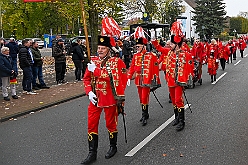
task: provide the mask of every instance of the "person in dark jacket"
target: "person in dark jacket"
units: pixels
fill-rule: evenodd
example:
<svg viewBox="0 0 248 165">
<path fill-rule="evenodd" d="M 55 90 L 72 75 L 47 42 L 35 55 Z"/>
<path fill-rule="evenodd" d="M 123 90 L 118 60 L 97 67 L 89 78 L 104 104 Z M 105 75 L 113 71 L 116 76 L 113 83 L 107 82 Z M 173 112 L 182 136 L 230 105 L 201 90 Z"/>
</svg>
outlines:
<svg viewBox="0 0 248 165">
<path fill-rule="evenodd" d="M 87 67 L 87 64 L 90 63 L 90 59 L 89 61 L 90 57 L 88 55 L 87 47 L 86 43 L 86 39 L 85 41 L 83 38 L 82 43 L 80 46 L 82 47 L 84 54 L 83 68 L 82 73 L 82 77 L 83 77 Z"/>
<path fill-rule="evenodd" d="M 4 39 L 2 38 L 0 38 L 0 47 L 1 49 L 4 45 Z M 2 87 L 2 81 L 0 76 L 0 87 Z"/>
<path fill-rule="evenodd" d="M 0 47 L 1 49 L 4 45 L 4 39 L 2 38 L 0 38 Z"/>
<path fill-rule="evenodd" d="M 81 79 L 83 75 L 81 75 L 81 74 L 83 70 L 83 67 L 84 57 L 85 59 L 84 55 L 83 48 L 80 46 L 82 41 L 79 39 L 77 39 L 75 43 L 72 44 L 72 59 L 76 69 L 75 70 L 75 76 L 77 81 L 81 81 Z"/>
<path fill-rule="evenodd" d="M 32 53 L 34 62 L 32 68 L 33 79 L 32 82 L 32 88 L 36 90 L 39 90 L 40 88 L 44 89 L 48 89 L 51 87 L 46 86 L 46 85 L 43 78 L 42 67 L 43 63 L 42 59 L 43 61 L 39 48 L 38 50 L 39 46 L 37 41 L 34 41 L 32 44 L 31 48 L 30 48 Z M 36 82 L 37 76 L 40 84 L 37 84 Z"/>
<path fill-rule="evenodd" d="M 53 49 L 55 45 L 56 45 L 58 41 L 61 37 L 60 35 L 56 35 L 56 37 L 52 39 L 52 55 L 53 57 L 54 50 L 55 49 Z"/>
<path fill-rule="evenodd" d="M 56 78 L 57 84 L 65 83 L 64 76 L 65 78 L 66 66 L 66 53 L 64 45 L 64 43 L 63 39 L 58 39 L 58 42 L 54 45 L 53 49 L 53 53 L 52 56 L 54 57 L 55 61 L 55 66 Z"/>
<path fill-rule="evenodd" d="M 15 84 L 10 84 L 10 78 L 15 75 L 15 72 L 13 68 L 13 62 L 11 56 L 9 54 L 9 48 L 7 47 L 3 47 L 1 48 L 0 59 L 0 75 L 2 82 L 2 94 L 3 96 L 5 101 L 10 101 L 10 98 L 8 96 L 8 88 L 6 87 L 10 86 L 11 91 L 13 100 L 14 99 L 18 99 L 18 96 L 16 94 L 16 88 Z"/>
<path fill-rule="evenodd" d="M 8 47 L 10 52 L 10 55 L 12 58 L 14 70 L 17 74 L 18 72 L 17 61 L 18 47 L 17 43 L 16 43 L 14 38 L 10 38 L 10 40 L 8 44 L 6 44 L 6 47 Z"/>
<path fill-rule="evenodd" d="M 123 40 L 123 45 L 122 54 L 124 57 L 124 62 L 126 66 L 126 69 L 129 69 L 130 65 L 130 62 L 132 54 L 132 48 L 131 44 L 130 39 L 131 38 L 127 37 Z"/>
<path fill-rule="evenodd" d="M 31 42 L 27 39 L 25 39 L 22 41 L 22 45 L 20 47 L 19 53 L 18 55 L 20 68 L 23 70 L 23 76 L 22 85 L 23 89 L 26 94 L 38 94 L 34 92 L 32 90 L 32 79 L 33 77 L 32 72 L 33 58 L 31 53 L 30 46 Z"/>
</svg>

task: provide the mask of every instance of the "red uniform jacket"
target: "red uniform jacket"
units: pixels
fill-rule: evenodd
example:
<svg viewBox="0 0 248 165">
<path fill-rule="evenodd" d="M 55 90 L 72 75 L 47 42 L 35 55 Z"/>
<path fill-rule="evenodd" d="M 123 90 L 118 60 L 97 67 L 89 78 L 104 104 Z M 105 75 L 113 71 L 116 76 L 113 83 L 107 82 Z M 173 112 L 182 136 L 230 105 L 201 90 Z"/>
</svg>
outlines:
<svg viewBox="0 0 248 165">
<path fill-rule="evenodd" d="M 174 87 L 179 85 L 182 86 L 187 86 L 188 84 L 188 82 L 193 75 L 193 70 L 192 66 L 193 62 L 192 56 L 189 53 L 182 50 L 179 51 L 177 56 L 173 51 L 169 51 L 169 52 L 166 59 L 167 60 L 166 65 L 166 79 L 168 83 L 168 87 Z M 178 62 L 176 59 L 178 55 Z M 178 67 L 177 67 L 176 63 L 178 63 Z"/>
<path fill-rule="evenodd" d="M 243 39 L 239 39 L 239 42 L 238 47 L 240 50 L 244 50 L 246 48 L 246 44 L 244 40 Z"/>
<path fill-rule="evenodd" d="M 92 87 L 93 82 L 95 85 L 95 93 L 97 97 L 97 106 L 100 107 L 106 107 L 110 106 L 115 105 L 118 99 L 122 99 L 123 100 L 125 96 L 124 92 L 126 87 L 127 79 L 126 67 L 124 63 L 121 59 L 114 57 L 110 57 L 107 61 L 103 66 L 101 66 L 102 60 L 101 61 L 98 57 L 94 59 L 91 60 L 95 63 L 96 67 L 93 74 L 88 70 L 88 67 L 86 70 L 83 80 L 86 94 L 87 94 L 91 91 L 94 91 Z M 113 94 L 113 90 L 111 86 L 111 81 L 108 71 L 109 70 L 112 74 L 113 79 L 112 83 L 114 84 L 113 88 L 114 88 L 116 94 Z M 107 66 L 110 68 L 108 69 L 107 70 Z"/>
<path fill-rule="evenodd" d="M 229 48 L 230 54 L 229 55 L 234 53 L 236 49 L 235 45 L 231 43 L 227 43 L 227 45 L 225 45 Z"/>
<path fill-rule="evenodd" d="M 216 45 L 210 44 L 209 48 L 208 61 L 208 70 L 212 70 L 213 70 L 216 71 L 218 68 L 218 62 L 217 64 L 216 59 L 219 59 L 219 51 L 217 43 Z M 210 73 L 210 71 L 208 71 L 210 75 L 211 74 L 212 75 L 212 72 Z M 214 71 L 213 73 L 215 76 L 215 72 Z"/>
<path fill-rule="evenodd" d="M 157 51 L 161 52 L 161 55 L 158 61 L 159 64 L 162 62 L 161 68 L 160 69 L 164 71 L 166 70 L 166 58 L 168 55 L 169 50 L 170 52 L 170 48 L 166 47 L 162 47 L 158 42 L 157 40 L 153 41 L 152 42 L 152 43 L 156 49 Z"/>
<path fill-rule="evenodd" d="M 191 51 L 191 55 L 194 56 L 194 60 L 195 59 L 201 63 L 203 63 L 203 60 L 207 57 L 203 57 L 207 55 L 204 53 L 204 46 L 201 42 L 197 44 L 196 43 L 194 44 Z"/>
<path fill-rule="evenodd" d="M 161 83 L 159 77 L 159 70 L 158 59 L 156 55 L 157 54 L 154 54 L 145 50 L 140 53 L 137 53 L 133 55 L 132 61 L 130 66 L 128 75 L 128 79 L 131 79 L 135 73 L 135 84 L 138 86 L 145 86 L 153 88 L 154 87 L 161 86 Z"/>
<path fill-rule="evenodd" d="M 219 59 L 224 58 L 226 60 L 228 60 L 229 56 L 231 51 L 228 45 L 224 46 L 223 44 L 222 47 L 219 48 Z"/>
<path fill-rule="evenodd" d="M 234 53 L 237 49 L 238 47 L 238 41 L 234 39 L 233 41 L 232 41 L 234 46 L 233 51 Z"/>
<path fill-rule="evenodd" d="M 204 56 L 203 60 L 203 64 L 207 63 L 207 56 L 209 52 L 209 46 L 208 42 L 204 42 L 203 47 L 203 58 Z"/>
<path fill-rule="evenodd" d="M 183 50 L 186 52 L 190 53 L 190 47 L 187 45 L 189 44 L 187 44 L 184 42 L 183 41 L 181 48 Z"/>
</svg>

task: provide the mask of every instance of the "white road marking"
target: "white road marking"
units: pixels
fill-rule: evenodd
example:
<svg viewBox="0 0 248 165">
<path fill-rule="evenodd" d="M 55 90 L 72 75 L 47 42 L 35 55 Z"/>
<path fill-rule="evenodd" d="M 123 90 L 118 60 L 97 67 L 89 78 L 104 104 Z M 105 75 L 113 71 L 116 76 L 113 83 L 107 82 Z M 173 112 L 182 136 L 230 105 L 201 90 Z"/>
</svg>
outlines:
<svg viewBox="0 0 248 165">
<path fill-rule="evenodd" d="M 248 55 L 247 53 L 244 57 L 247 57 Z"/>
<path fill-rule="evenodd" d="M 214 85 L 215 84 L 223 77 L 228 73 L 226 72 L 224 73 L 219 77 L 216 79 L 217 80 L 212 83 Z"/>
<path fill-rule="evenodd" d="M 160 132 L 174 120 L 175 116 L 174 114 L 172 117 L 171 117 L 164 123 L 154 131 L 142 141 L 130 151 L 124 156 L 127 156 L 129 157 L 134 156 L 135 152 L 136 153 L 142 148 L 150 141 Z M 191 104 L 187 105 L 189 104 L 187 104 L 183 107 L 185 107 L 185 111 Z"/>
<path fill-rule="evenodd" d="M 240 59 L 239 61 L 237 61 L 234 65 L 234 66 L 238 65 L 241 61 Z"/>
</svg>

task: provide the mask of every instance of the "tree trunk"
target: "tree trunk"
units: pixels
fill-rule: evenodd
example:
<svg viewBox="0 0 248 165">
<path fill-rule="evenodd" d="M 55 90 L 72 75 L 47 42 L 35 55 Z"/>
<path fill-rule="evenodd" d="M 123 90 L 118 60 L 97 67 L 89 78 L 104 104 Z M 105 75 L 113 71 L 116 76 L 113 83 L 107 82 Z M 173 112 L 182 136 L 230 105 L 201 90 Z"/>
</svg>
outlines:
<svg viewBox="0 0 248 165">
<path fill-rule="evenodd" d="M 93 4 L 93 0 L 89 0 L 88 3 L 90 7 L 89 12 L 89 34 L 91 37 L 91 42 L 90 46 L 91 50 L 91 55 L 96 55 L 97 50 L 98 34 L 98 13 Z"/>
</svg>

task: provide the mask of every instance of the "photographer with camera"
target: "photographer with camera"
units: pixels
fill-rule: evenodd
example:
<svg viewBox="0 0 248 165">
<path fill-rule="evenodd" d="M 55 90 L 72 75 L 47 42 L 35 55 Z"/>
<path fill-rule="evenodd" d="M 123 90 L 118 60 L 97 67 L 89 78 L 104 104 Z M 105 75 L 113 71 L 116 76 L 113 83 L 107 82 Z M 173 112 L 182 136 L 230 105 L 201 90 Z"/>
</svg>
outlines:
<svg viewBox="0 0 248 165">
<path fill-rule="evenodd" d="M 8 96 L 8 91 L 7 87 L 10 86 L 11 91 L 13 100 L 14 99 L 18 99 L 18 97 L 16 94 L 16 88 L 15 83 L 10 83 L 10 81 L 15 79 L 17 74 L 18 73 L 15 73 L 13 66 L 13 62 L 11 57 L 9 54 L 9 48 L 7 47 L 3 47 L 1 48 L 0 59 L 0 75 L 2 82 L 2 93 L 5 101 L 10 101 L 10 99 Z"/>
</svg>

